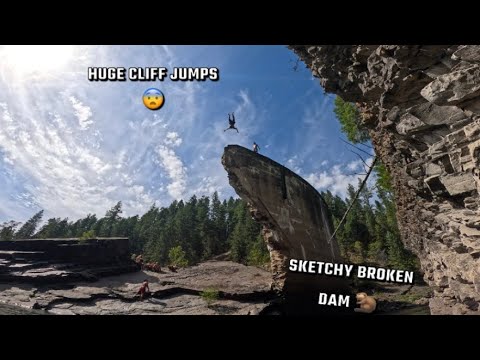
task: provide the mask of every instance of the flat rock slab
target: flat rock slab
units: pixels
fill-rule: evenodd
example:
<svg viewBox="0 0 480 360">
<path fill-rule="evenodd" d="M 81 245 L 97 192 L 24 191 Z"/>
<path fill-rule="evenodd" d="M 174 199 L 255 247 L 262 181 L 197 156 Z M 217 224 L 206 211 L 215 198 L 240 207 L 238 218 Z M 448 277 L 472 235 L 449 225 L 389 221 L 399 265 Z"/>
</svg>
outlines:
<svg viewBox="0 0 480 360">
<path fill-rule="evenodd" d="M 152 314 L 171 314 L 176 315 L 189 314 L 196 315 L 257 314 L 269 304 L 264 300 L 235 300 L 217 299 L 208 304 L 199 293 L 204 290 L 211 289 L 230 294 L 244 294 L 268 292 L 270 288 L 271 274 L 265 270 L 228 261 L 209 261 L 199 265 L 179 270 L 175 273 L 168 271 L 157 273 L 145 271 L 102 278 L 92 283 L 63 284 L 38 287 L 26 284 L 0 284 L 0 302 L 32 308 L 41 308 L 52 314 L 66 315 L 81 314 L 87 315 Z M 150 290 L 158 297 L 139 300 L 136 294 L 144 279 L 149 280 Z"/>
</svg>

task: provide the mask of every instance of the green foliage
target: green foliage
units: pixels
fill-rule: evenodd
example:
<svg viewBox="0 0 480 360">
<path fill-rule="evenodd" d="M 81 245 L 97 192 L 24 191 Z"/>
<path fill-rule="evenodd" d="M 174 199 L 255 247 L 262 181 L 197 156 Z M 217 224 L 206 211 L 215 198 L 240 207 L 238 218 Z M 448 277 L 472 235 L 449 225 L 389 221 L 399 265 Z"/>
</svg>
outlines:
<svg viewBox="0 0 480 360">
<path fill-rule="evenodd" d="M 270 262 L 270 256 L 268 251 L 264 243 L 264 241 L 261 235 L 259 235 L 254 243 L 250 244 L 250 249 L 248 253 L 247 260 L 248 265 L 258 266 L 262 266 Z"/>
<path fill-rule="evenodd" d="M 201 292 L 200 295 L 206 302 L 207 304 L 207 306 L 209 306 L 214 302 L 219 299 L 219 291 L 212 288 L 208 288 Z"/>
<path fill-rule="evenodd" d="M 366 184 L 358 199 L 348 215 L 344 224 L 337 233 L 337 237 L 342 255 L 348 261 L 354 263 L 362 263 L 366 262 L 406 270 L 413 270 L 419 267 L 414 255 L 405 249 L 401 241 L 396 218 L 396 214 L 393 194 L 381 188 L 377 191 L 378 200 L 372 204 L 373 191 Z M 356 189 L 351 185 L 348 190 L 348 196 L 344 201 L 328 192 L 321 195 L 331 210 L 332 222 L 336 227 L 356 193 Z"/>
<path fill-rule="evenodd" d="M 377 161 L 377 163 L 374 170 L 375 170 L 377 177 L 377 178 L 376 182 L 378 187 L 381 188 L 386 191 L 392 192 L 393 190 L 392 185 L 392 181 L 391 177 L 383 163 L 379 161 Z"/>
<path fill-rule="evenodd" d="M 89 231 L 85 231 L 80 237 L 79 240 L 80 242 L 84 242 L 89 239 L 93 239 L 96 238 L 95 232 L 92 230 L 87 230 Z"/>
<path fill-rule="evenodd" d="M 189 263 L 186 257 L 186 254 L 183 250 L 181 246 L 177 246 L 172 248 L 171 248 L 168 253 L 169 260 L 171 265 L 174 265 L 178 267 L 187 267 Z"/>
<path fill-rule="evenodd" d="M 364 127 L 362 127 L 360 114 L 357 108 L 354 104 L 347 102 L 343 101 L 338 95 L 335 100 L 335 105 L 334 112 L 339 121 L 341 125 L 341 131 L 346 135 L 348 140 L 353 143 L 364 143 L 370 139 L 368 132 Z"/>
<path fill-rule="evenodd" d="M 20 224 L 18 222 L 12 221 L 7 221 L 9 222 L 5 222 L 0 225 L 0 241 L 10 241 L 14 239 L 15 231 L 16 227 Z"/>
<path fill-rule="evenodd" d="M 95 215 L 90 214 L 83 218 L 72 222 L 67 219 L 55 218 L 48 219 L 34 236 L 39 238 L 58 237 L 102 237 L 115 236 L 128 237 L 131 251 L 137 254 L 142 254 L 145 261 L 154 261 L 163 266 L 169 264 L 172 260 L 179 266 L 191 265 L 229 251 L 234 254 L 236 260 L 245 264 L 261 264 L 268 254 L 265 243 L 258 240 L 261 226 L 253 220 L 245 203 L 239 199 L 220 200 L 218 194 L 214 193 L 212 197 L 204 196 L 200 198 L 193 196 L 187 201 L 174 201 L 167 207 L 158 207 L 154 203 L 147 212 L 141 216 L 121 217 L 123 203 L 119 202 L 106 212 L 104 217 L 98 219 Z M 11 239 L 15 235 L 16 222 L 0 225 L 0 239 Z M 39 222 L 39 213 L 28 222 L 29 233 L 34 225 Z"/>
<path fill-rule="evenodd" d="M 29 239 L 34 237 L 35 231 L 43 216 L 43 209 L 31 217 L 30 219 L 26 221 L 24 225 L 15 233 L 15 238 L 18 239 Z"/>
</svg>

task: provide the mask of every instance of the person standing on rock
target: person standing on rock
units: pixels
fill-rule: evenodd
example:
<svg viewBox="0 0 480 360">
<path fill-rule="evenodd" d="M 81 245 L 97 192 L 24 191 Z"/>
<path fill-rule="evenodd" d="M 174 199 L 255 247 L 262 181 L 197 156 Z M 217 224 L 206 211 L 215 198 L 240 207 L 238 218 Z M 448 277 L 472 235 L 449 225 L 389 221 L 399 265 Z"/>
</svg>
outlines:
<svg viewBox="0 0 480 360">
<path fill-rule="evenodd" d="M 260 148 L 259 149 L 258 143 L 257 145 L 255 141 L 253 144 L 253 151 L 256 153 L 258 153 Z"/>
<path fill-rule="evenodd" d="M 150 294 L 150 288 L 149 290 L 148 280 L 144 280 L 140 288 L 137 293 L 138 294 L 140 295 L 140 299 L 143 300 L 143 299 L 146 294 Z"/>
</svg>

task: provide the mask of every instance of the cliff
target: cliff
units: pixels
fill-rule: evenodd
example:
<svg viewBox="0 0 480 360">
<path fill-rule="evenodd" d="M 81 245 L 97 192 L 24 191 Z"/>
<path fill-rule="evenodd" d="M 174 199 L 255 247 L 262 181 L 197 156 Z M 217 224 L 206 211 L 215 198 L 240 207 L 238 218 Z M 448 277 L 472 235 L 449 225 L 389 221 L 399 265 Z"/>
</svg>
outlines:
<svg viewBox="0 0 480 360">
<path fill-rule="evenodd" d="M 403 241 L 420 259 L 426 280 L 435 290 L 430 306 L 432 314 L 478 314 L 480 299 L 480 222 L 479 218 L 480 152 L 480 46 L 369 45 L 307 46 L 289 46 L 307 65 L 327 92 L 335 93 L 347 101 L 356 102 L 361 110 L 364 124 L 368 127 L 376 152 L 392 176 L 397 206 L 397 216 Z"/>
<path fill-rule="evenodd" d="M 289 312 L 294 313 L 302 312 L 309 313 L 334 309 L 325 309 L 318 305 L 319 292 L 334 293 L 348 293 L 344 279 L 317 275 L 304 275 L 288 272 L 289 259 L 301 259 L 340 263 L 342 262 L 336 240 L 331 238 L 333 231 L 326 205 L 318 192 L 302 178 L 285 167 L 262 155 L 237 145 L 229 145 L 225 149 L 222 159 L 222 163 L 228 174 L 230 184 L 241 198 L 248 202 L 253 217 L 263 225 L 262 233 L 270 253 L 273 276 L 272 288 L 284 294 Z"/>
</svg>

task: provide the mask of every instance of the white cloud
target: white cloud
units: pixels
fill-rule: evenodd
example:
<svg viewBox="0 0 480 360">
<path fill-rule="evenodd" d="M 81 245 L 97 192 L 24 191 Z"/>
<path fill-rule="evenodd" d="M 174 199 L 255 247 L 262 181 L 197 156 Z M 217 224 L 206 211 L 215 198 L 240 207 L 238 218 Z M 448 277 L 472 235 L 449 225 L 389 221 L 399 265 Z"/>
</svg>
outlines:
<svg viewBox="0 0 480 360">
<path fill-rule="evenodd" d="M 102 152 L 90 145 L 91 136 L 84 137 L 85 132 L 80 129 L 76 130 L 69 125 L 75 118 L 64 118 L 61 114 L 48 113 L 35 109 L 36 113 L 31 116 L 27 109 L 22 109 L 23 118 L 17 118 L 6 104 L 1 103 L 0 110 L 0 148 L 4 154 L 3 159 L 14 164 L 14 172 L 6 173 L 7 177 L 0 181 L 6 182 L 0 195 L 0 215 L 2 219 L 13 219 L 23 221 L 41 208 L 46 210 L 45 217 L 64 217 L 77 218 L 93 212 L 102 217 L 106 210 L 119 200 L 124 200 L 126 213 L 139 212 L 146 209 L 154 201 L 142 185 L 135 187 L 135 180 L 119 172 L 120 167 L 125 164 L 126 151 L 121 151 L 118 160 L 107 151 Z"/>
<path fill-rule="evenodd" d="M 192 193 L 192 194 L 196 194 L 198 196 L 206 195 L 209 196 L 215 192 L 216 191 L 221 195 L 222 193 L 221 186 L 219 186 L 219 181 L 218 177 L 207 176 L 203 178 L 202 177 L 200 184 L 196 187 L 194 189 Z"/>
<path fill-rule="evenodd" d="M 182 141 L 182 140 L 176 132 L 168 132 L 166 136 L 165 143 L 165 144 L 174 146 L 178 146 L 181 145 Z"/>
<path fill-rule="evenodd" d="M 70 96 L 69 99 L 75 111 L 75 116 L 77 117 L 79 125 L 82 130 L 86 130 L 93 124 L 93 120 L 90 119 L 92 115 L 92 112 L 90 107 L 83 104 L 83 103 L 73 96 Z"/>
<path fill-rule="evenodd" d="M 302 164 L 302 160 L 299 160 L 298 156 L 296 155 L 291 158 L 287 160 L 286 164 L 288 168 L 289 168 L 293 171 L 298 174 L 301 174 L 302 170 L 300 166 Z"/>
<path fill-rule="evenodd" d="M 355 160 L 357 161 L 352 161 L 346 165 L 347 169 L 351 171 L 355 171 L 357 169 L 361 168 L 362 163 L 361 160 Z"/>
<path fill-rule="evenodd" d="M 343 198 L 345 198 L 347 194 L 347 189 L 349 184 L 353 185 L 356 188 L 358 184 L 358 179 L 363 180 L 366 175 L 358 175 L 346 173 L 342 165 L 337 164 L 327 171 L 323 171 L 315 173 L 311 173 L 304 178 L 319 191 L 323 191 L 330 190 L 333 194 L 338 195 Z M 366 160 L 367 165 L 372 165 L 373 158 L 370 158 Z M 353 162 L 347 165 L 347 169 L 352 170 Z M 370 177 L 367 184 L 371 184 L 372 181 L 374 181 L 374 177 Z M 355 169 L 360 165 L 355 160 Z"/>
<path fill-rule="evenodd" d="M 11 84 L 2 79 L 3 68 L 0 62 L 0 167 L 0 221 L 12 219 L 23 221 L 40 209 L 45 209 L 45 217 L 68 217 L 73 220 L 91 213 L 101 216 L 118 201 L 122 201 L 125 216 L 144 213 L 154 202 L 161 206 L 170 204 L 171 197 L 178 198 L 186 194 L 186 189 L 202 183 L 198 177 L 210 172 L 208 167 L 196 169 L 195 176 L 189 180 L 181 158 L 173 150 L 182 147 L 205 142 L 206 138 L 187 141 L 183 139 L 197 139 L 200 131 L 205 128 L 206 114 L 199 118 L 200 108 L 197 98 L 205 95 L 201 84 L 164 82 L 162 89 L 168 96 L 168 102 L 162 110 L 154 113 L 146 110 L 141 101 L 145 84 L 132 82 L 118 83 L 95 83 L 86 81 L 85 70 L 88 66 L 150 66 L 155 63 L 178 66 L 174 47 L 143 46 L 136 47 L 104 46 L 100 47 L 83 47 L 76 52 L 77 56 L 61 75 L 53 73 L 48 78 L 38 77 L 33 81 Z M 193 150 L 193 158 L 201 153 Z M 158 144 L 162 144 L 157 154 Z M 207 160 L 210 154 L 203 155 Z"/>
<path fill-rule="evenodd" d="M 159 145 L 156 150 L 159 156 L 159 160 L 160 164 L 166 171 L 171 181 L 171 183 L 167 185 L 167 189 L 170 196 L 175 199 L 181 199 L 186 189 L 186 170 L 181 160 L 175 153 L 172 149 L 170 149 L 163 145 Z"/>
</svg>

